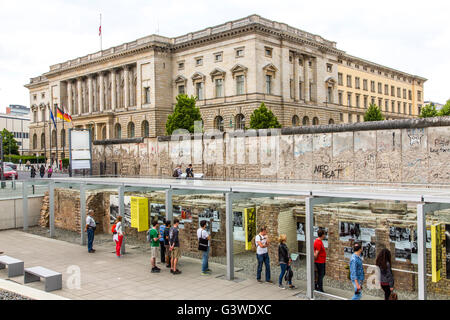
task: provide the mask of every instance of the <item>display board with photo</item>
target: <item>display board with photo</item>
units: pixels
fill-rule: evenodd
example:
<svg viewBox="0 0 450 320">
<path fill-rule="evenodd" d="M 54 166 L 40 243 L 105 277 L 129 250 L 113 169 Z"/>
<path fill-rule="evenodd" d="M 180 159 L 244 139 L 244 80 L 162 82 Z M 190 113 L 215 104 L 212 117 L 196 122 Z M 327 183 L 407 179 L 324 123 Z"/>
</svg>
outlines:
<svg viewBox="0 0 450 320">
<path fill-rule="evenodd" d="M 297 241 L 301 241 L 304 242 L 305 240 L 305 223 L 301 222 L 297 222 Z"/>
<path fill-rule="evenodd" d="M 118 195 L 110 195 L 110 224 L 114 224 L 115 220 L 119 214 L 119 199 Z M 124 226 L 131 226 L 131 197 L 129 196 L 124 196 L 124 213 L 123 222 Z"/>
<path fill-rule="evenodd" d="M 372 241 L 366 241 L 368 242 L 363 241 L 362 243 L 361 241 L 362 247 L 362 251 L 361 256 L 363 260 L 367 260 L 376 259 L 376 243 Z M 344 247 L 344 258 L 349 259 L 350 259 L 354 251 L 353 246 L 351 247 Z"/>
<path fill-rule="evenodd" d="M 201 221 L 205 221 L 207 222 L 206 229 L 208 232 L 209 233 L 213 232 L 217 232 L 218 230 L 217 224 L 214 225 L 214 228 L 212 228 L 212 222 L 214 218 L 214 210 L 210 209 L 211 208 L 207 208 L 200 212 L 198 216 L 199 223 L 199 227 L 200 227 L 200 223 Z"/>
<path fill-rule="evenodd" d="M 166 214 L 165 209 L 165 204 L 157 203 L 151 203 L 150 206 L 150 211 L 152 219 L 157 219 L 158 223 L 160 224 L 164 223 Z"/>
<path fill-rule="evenodd" d="M 243 225 L 243 212 L 241 211 L 233 211 L 233 236 L 234 240 L 241 241 L 245 241 L 245 231 Z"/>
<path fill-rule="evenodd" d="M 413 240 L 411 244 L 411 263 L 414 264 L 418 264 L 418 251 L 417 234 L 417 230 L 414 230 L 413 233 Z M 427 248 L 431 249 L 431 230 L 426 230 L 426 248 Z"/>
<path fill-rule="evenodd" d="M 345 242 L 348 241 L 360 241 L 361 239 L 361 229 L 359 224 L 357 223 L 344 222 L 340 222 L 340 233 L 339 231 L 340 240 Z"/>
<path fill-rule="evenodd" d="M 180 222 L 184 222 L 182 223 L 188 222 L 192 222 L 192 213 L 190 209 L 182 208 L 181 213 L 181 218 Z"/>
<path fill-rule="evenodd" d="M 391 243 L 395 243 L 395 260 L 397 261 L 406 262 L 411 259 L 412 248 L 412 244 L 411 229 L 407 228 L 397 227 L 390 227 L 389 237 Z"/>
</svg>

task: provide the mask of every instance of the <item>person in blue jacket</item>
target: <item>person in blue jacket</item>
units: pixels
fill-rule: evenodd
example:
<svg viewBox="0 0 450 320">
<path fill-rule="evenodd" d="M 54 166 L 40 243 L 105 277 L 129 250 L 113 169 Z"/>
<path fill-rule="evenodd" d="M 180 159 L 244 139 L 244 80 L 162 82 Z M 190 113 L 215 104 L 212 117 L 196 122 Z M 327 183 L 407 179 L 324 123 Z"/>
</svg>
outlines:
<svg viewBox="0 0 450 320">
<path fill-rule="evenodd" d="M 363 265 L 361 257 L 362 251 L 362 247 L 360 243 L 355 243 L 353 248 L 354 252 L 350 260 L 350 278 L 353 284 L 354 290 L 354 294 L 351 300 L 360 300 L 362 295 L 362 286 L 364 279 L 364 272 Z"/>
</svg>

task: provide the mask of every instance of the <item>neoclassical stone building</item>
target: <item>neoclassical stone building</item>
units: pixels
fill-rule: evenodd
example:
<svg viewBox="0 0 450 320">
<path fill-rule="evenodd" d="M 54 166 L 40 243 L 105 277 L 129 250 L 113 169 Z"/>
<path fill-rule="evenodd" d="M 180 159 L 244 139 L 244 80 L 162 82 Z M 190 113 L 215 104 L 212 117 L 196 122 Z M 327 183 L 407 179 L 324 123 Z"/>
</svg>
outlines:
<svg viewBox="0 0 450 320">
<path fill-rule="evenodd" d="M 59 105 L 73 116 L 71 127 L 93 128 L 95 140 L 135 137 L 153 137 L 165 134 L 165 123 L 174 106 L 179 92 L 197 96 L 205 130 L 213 128 L 226 131 L 248 127 L 251 113 L 263 102 L 273 111 L 283 126 L 311 125 L 363 121 L 363 114 L 370 103 L 380 104 L 388 119 L 416 117 L 423 102 L 423 84 L 426 79 L 351 56 L 336 47 L 336 43 L 281 23 L 268 20 L 256 15 L 173 38 L 152 35 L 124 44 L 51 66 L 49 71 L 32 79 L 25 87 L 29 88 L 32 117 L 30 128 L 30 149 L 35 154 L 45 154 L 53 158 L 67 157 L 68 126 L 58 122 L 58 133 L 49 122 L 49 108 Z"/>
</svg>

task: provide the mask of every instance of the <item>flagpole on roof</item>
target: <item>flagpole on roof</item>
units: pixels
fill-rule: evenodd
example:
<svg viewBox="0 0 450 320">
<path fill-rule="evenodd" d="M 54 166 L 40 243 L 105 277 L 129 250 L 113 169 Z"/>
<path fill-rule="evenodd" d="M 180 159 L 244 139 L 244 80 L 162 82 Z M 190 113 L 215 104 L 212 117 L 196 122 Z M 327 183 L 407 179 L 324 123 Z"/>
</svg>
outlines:
<svg viewBox="0 0 450 320">
<path fill-rule="evenodd" d="M 100 43 L 100 51 L 102 51 L 102 35 L 101 24 L 101 20 L 102 16 L 100 12 L 100 25 L 99 29 Z"/>
</svg>

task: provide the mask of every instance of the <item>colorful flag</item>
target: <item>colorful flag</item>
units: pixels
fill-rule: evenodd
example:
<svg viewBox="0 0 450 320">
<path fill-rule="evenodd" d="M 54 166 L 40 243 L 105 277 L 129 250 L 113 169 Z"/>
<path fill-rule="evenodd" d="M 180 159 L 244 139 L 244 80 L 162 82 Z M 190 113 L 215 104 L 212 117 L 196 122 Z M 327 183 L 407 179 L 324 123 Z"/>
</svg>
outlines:
<svg viewBox="0 0 450 320">
<path fill-rule="evenodd" d="M 56 108 L 57 118 L 64 120 L 64 112 L 58 107 Z"/>
<path fill-rule="evenodd" d="M 50 110 L 50 117 L 53 122 L 53 123 L 55 127 L 56 130 L 56 127 L 57 129 L 56 124 L 51 108 Z"/>
<path fill-rule="evenodd" d="M 72 120 L 72 118 L 68 113 L 64 113 L 64 120 L 68 122 L 71 122 Z"/>
</svg>

